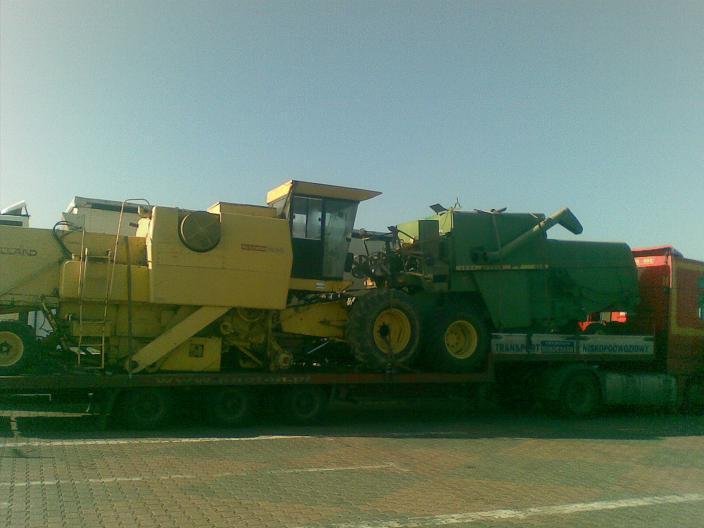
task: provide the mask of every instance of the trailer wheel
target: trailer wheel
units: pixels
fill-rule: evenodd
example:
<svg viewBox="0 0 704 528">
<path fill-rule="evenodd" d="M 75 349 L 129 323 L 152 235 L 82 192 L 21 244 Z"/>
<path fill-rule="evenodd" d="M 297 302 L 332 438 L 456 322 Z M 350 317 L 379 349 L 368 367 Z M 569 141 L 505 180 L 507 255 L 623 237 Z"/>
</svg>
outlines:
<svg viewBox="0 0 704 528">
<path fill-rule="evenodd" d="M 286 389 L 283 394 L 282 409 L 284 416 L 288 421 L 299 424 L 309 424 L 317 422 L 326 411 L 330 395 L 328 390 L 320 386 L 310 385 L 312 386 L 297 386 Z"/>
<path fill-rule="evenodd" d="M 499 406 L 510 412 L 527 413 L 534 410 L 538 402 L 538 391 L 539 375 L 538 371 L 532 368 L 528 368 L 524 365 L 522 369 L 518 371 L 514 370 L 502 373 L 497 379 L 497 383 L 496 387 Z"/>
<path fill-rule="evenodd" d="M 36 358 L 38 350 L 38 344 L 34 335 L 33 329 L 29 326 L 23 323 L 12 321 L 0 322 L 0 375 L 7 375 L 20 373 L 28 368 Z"/>
<path fill-rule="evenodd" d="M 577 418 L 591 416 L 596 412 L 601 402 L 601 394 L 600 387 L 597 380 L 594 375 L 589 372 L 576 372 L 565 379 L 561 385 L 558 405 L 561 413 L 566 416 Z"/>
<path fill-rule="evenodd" d="M 238 387 L 219 387 L 211 390 L 206 399 L 206 413 L 209 421 L 215 425 L 236 426 L 246 423 L 253 415 L 255 399 L 252 391 L 246 388 Z"/>
<path fill-rule="evenodd" d="M 460 311 L 448 310 L 441 313 L 431 325 L 428 342 L 429 366 L 440 371 L 455 372 L 469 372 L 475 370 L 483 364 L 488 352 L 488 333 L 486 325 L 480 316 L 473 311 L 465 309 Z"/>
<path fill-rule="evenodd" d="M 684 401 L 683 410 L 689 414 L 701 414 L 704 410 L 704 380 L 694 380 L 687 385 L 684 396 Z"/>
<path fill-rule="evenodd" d="M 417 352 L 420 336 L 420 321 L 410 296 L 402 291 L 389 289 L 377 289 L 357 298 L 350 310 L 346 334 L 347 339 L 357 360 L 363 364 L 376 368 L 384 368 L 390 365 L 408 364 Z"/>
<path fill-rule="evenodd" d="M 145 430 L 158 428 L 166 424 L 174 416 L 175 408 L 174 394 L 167 389 L 153 388 L 140 388 L 127 391 L 121 399 L 120 408 L 120 414 L 126 426 L 131 429 Z"/>
</svg>

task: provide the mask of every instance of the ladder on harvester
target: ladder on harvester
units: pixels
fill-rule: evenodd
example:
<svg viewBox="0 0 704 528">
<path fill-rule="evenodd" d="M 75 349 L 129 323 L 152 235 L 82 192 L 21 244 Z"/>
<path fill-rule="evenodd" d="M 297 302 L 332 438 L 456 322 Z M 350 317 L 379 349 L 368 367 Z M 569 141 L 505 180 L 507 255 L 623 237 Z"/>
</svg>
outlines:
<svg viewBox="0 0 704 528">
<path fill-rule="evenodd" d="M 88 247 L 82 247 L 80 260 L 78 290 L 79 311 L 78 332 L 78 343 L 75 351 L 77 358 L 77 365 L 81 367 L 81 359 L 84 353 L 99 356 L 99 368 L 104 369 L 108 325 L 108 309 L 116 260 L 113 250 L 109 251 L 104 255 L 90 255 Z M 102 317 L 98 319 L 85 319 L 84 314 L 84 306 L 86 299 L 86 295 L 89 265 L 90 262 L 99 263 L 104 263 L 105 275 L 105 291 Z"/>
<path fill-rule="evenodd" d="M 81 244 L 81 252 L 79 274 L 79 325 L 77 355 L 79 366 L 83 347 L 98 351 L 100 355 L 100 369 L 105 369 L 105 357 L 108 344 L 108 338 L 111 333 L 111 322 L 108 318 L 110 303 L 117 264 L 121 234 L 125 211 L 125 207 L 128 203 L 143 202 L 151 209 L 150 201 L 140 198 L 126 200 L 122 202 L 113 248 L 102 255 L 89 255 L 83 237 Z M 103 261 L 105 265 L 105 287 L 102 318 L 97 320 L 84 320 L 83 313 L 88 265 L 90 261 Z M 129 359 L 131 359 L 133 351 L 132 324 L 131 269 L 131 260 L 129 238 L 124 235 L 125 258 L 127 269 L 127 346 Z M 84 331 L 87 325 L 93 325 L 93 330 L 88 337 Z M 97 325 L 100 330 L 99 335 L 94 331 Z M 85 229 L 82 234 L 85 238 Z"/>
<path fill-rule="evenodd" d="M 118 259 L 118 253 L 126 204 L 133 202 L 144 202 L 148 207 L 152 207 L 146 199 L 129 199 L 122 202 L 113 248 L 102 255 L 90 256 L 82 238 L 81 262 L 79 272 L 79 334 L 77 354 L 79 366 L 84 346 L 99 352 L 100 356 L 100 369 L 104 369 L 108 336 L 111 332 L 111 322 L 108 318 L 109 307 Z M 91 260 L 96 261 L 105 261 L 105 286 L 102 319 L 87 321 L 83 319 L 83 305 L 85 298 L 85 289 L 88 264 Z M 132 314 L 130 254 L 129 239 L 125 235 L 125 256 L 127 264 L 127 331 L 128 353 L 131 359 L 132 351 Z M 101 330 L 98 336 L 94 330 L 89 337 L 84 335 L 85 324 L 98 325 Z"/>
</svg>

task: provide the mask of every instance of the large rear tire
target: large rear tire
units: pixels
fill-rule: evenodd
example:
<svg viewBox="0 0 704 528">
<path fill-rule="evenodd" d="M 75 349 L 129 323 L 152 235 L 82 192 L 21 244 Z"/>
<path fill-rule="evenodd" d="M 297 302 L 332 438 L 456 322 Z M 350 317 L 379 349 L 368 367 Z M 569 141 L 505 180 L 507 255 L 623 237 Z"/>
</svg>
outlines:
<svg viewBox="0 0 704 528">
<path fill-rule="evenodd" d="M 38 344 L 32 328 L 28 325 L 20 322 L 12 321 L 0 322 L 0 375 L 9 375 L 21 373 L 31 366 L 36 358 L 38 351 Z"/>
<path fill-rule="evenodd" d="M 420 339 L 420 321 L 410 296 L 400 290 L 386 289 L 377 289 L 357 298 L 350 310 L 346 334 L 348 341 L 357 360 L 364 365 L 377 369 L 409 364 L 417 352 Z"/>
<path fill-rule="evenodd" d="M 464 308 L 459 310 L 446 309 L 439 314 L 430 325 L 430 329 L 427 343 L 428 367 L 440 371 L 461 373 L 475 371 L 483 365 L 488 353 L 489 338 L 487 326 L 482 318 L 472 310 Z"/>
</svg>

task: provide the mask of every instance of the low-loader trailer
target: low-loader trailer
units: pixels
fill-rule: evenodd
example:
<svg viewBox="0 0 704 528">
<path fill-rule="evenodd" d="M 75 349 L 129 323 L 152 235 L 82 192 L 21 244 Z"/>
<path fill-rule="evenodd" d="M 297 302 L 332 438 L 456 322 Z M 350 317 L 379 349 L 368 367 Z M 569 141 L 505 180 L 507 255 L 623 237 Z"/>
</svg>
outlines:
<svg viewBox="0 0 704 528">
<path fill-rule="evenodd" d="M 200 403 L 214 421 L 235 425 L 250 417 L 259 399 L 274 400 L 291 419 L 306 422 L 318 417 L 331 397 L 438 389 L 491 388 L 506 402 L 534 401 L 572 415 L 589 415 L 600 405 L 635 404 L 694 408 L 704 403 L 704 263 L 688 260 L 669 247 L 632 251 L 626 244 L 551 240 L 546 232 L 556 224 L 580 234 L 581 224 L 567 208 L 550 216 L 437 208 L 434 216 L 393 226 L 383 236 L 352 230 L 358 205 L 378 192 L 291 180 L 267 194 L 267 207 L 219 202 L 204 212 L 125 202 L 116 213 L 115 234 L 94 233 L 72 220 L 61 221 L 50 230 L 0 222 L 0 312 L 6 320 L 0 321 L 0 392 L 10 393 L 91 394 L 103 415 L 119 414 L 133 427 L 154 427 L 175 413 L 180 399 Z M 367 250 L 355 256 L 348 252 L 352 236 L 361 237 Z M 125 234 L 126 210 L 136 221 L 133 234 Z"/>
</svg>

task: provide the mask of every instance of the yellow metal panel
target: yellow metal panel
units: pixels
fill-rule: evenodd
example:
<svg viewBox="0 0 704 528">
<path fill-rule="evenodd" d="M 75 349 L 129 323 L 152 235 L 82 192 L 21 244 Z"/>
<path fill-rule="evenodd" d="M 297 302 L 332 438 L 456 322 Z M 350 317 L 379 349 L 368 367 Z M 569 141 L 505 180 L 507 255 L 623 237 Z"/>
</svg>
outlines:
<svg viewBox="0 0 704 528">
<path fill-rule="evenodd" d="M 212 305 L 228 307 L 242 307 L 264 309 L 281 309 L 285 307 L 288 288 L 288 278 L 283 278 L 279 275 L 233 270 L 185 268 L 177 266 L 160 266 L 153 269 L 151 275 L 152 290 L 151 301 L 155 303 L 199 305 L 206 302 Z"/>
<path fill-rule="evenodd" d="M 151 219 L 147 217 L 139 219 L 138 223 L 138 227 L 136 233 L 136 237 L 146 237 L 149 232 L 149 226 Z"/>
<path fill-rule="evenodd" d="M 203 338 L 198 337 L 190 339 L 169 353 L 160 365 L 158 370 L 165 371 L 211 372 L 220 370 L 221 356 L 221 338 L 217 337 L 213 337 Z"/>
<path fill-rule="evenodd" d="M 81 303 L 77 300 L 62 300 L 58 310 L 58 319 L 67 320 L 78 319 L 82 310 L 84 320 L 102 320 L 105 315 L 105 306 L 104 302 L 97 302 Z M 107 319 L 114 319 L 114 315 L 117 305 L 111 303 L 108 307 Z"/>
<path fill-rule="evenodd" d="M 280 198 L 285 196 L 289 194 L 293 185 L 293 180 L 289 180 L 289 181 L 285 183 L 280 185 L 273 189 L 267 192 L 266 199 L 267 204 L 271 204 Z"/>
<path fill-rule="evenodd" d="M 127 302 L 128 266 L 124 264 L 115 264 L 113 273 L 113 264 L 105 262 L 89 261 L 86 265 L 83 289 L 81 296 L 84 301 L 104 301 L 106 295 L 108 280 L 111 276 L 112 284 L 110 300 L 114 302 Z M 79 278 L 81 270 L 81 261 L 67 261 L 62 265 L 59 293 L 61 298 L 70 299 L 79 299 Z M 149 271 L 147 266 L 131 266 L 132 302 L 149 302 Z"/>
<path fill-rule="evenodd" d="M 345 301 L 335 301 L 337 302 L 319 303 L 288 308 L 280 313 L 280 320 L 283 331 L 289 333 L 323 337 L 334 337 L 343 338 L 344 330 L 348 318 Z"/>
<path fill-rule="evenodd" d="M 165 329 L 162 319 L 162 313 L 168 312 L 160 305 L 141 303 L 135 303 L 132 307 L 132 331 L 133 337 L 146 338 L 154 338 L 161 334 Z M 82 309 L 84 320 L 102 320 L 105 315 L 105 305 L 103 301 L 87 302 L 80 304 L 78 300 L 67 300 L 63 299 L 60 306 L 58 318 L 68 320 L 78 320 Z M 126 303 L 119 304 L 111 303 L 108 307 L 107 319 L 111 321 L 111 335 L 122 336 L 128 336 L 128 311 Z M 175 311 L 167 310 L 173 318 Z"/>
<path fill-rule="evenodd" d="M 133 363 L 125 367 L 132 372 L 138 372 L 159 360 L 219 317 L 223 315 L 228 311 L 229 307 L 203 306 L 202 307 L 160 335 L 133 355 L 132 359 Z"/>
<path fill-rule="evenodd" d="M 351 188 L 325 184 L 315 183 L 295 180 L 291 180 L 266 193 L 267 204 L 271 204 L 277 200 L 293 191 L 298 194 L 310 196 L 332 198 L 355 201 L 363 201 L 372 198 L 381 194 L 381 192 L 355 188 Z"/>
<path fill-rule="evenodd" d="M 291 290 L 306 291 L 329 292 L 340 292 L 345 290 L 353 284 L 353 281 L 343 280 L 341 281 L 327 280 L 305 279 L 295 278 L 291 278 L 289 282 L 289 287 Z"/>
<path fill-rule="evenodd" d="M 197 310 L 199 308 L 192 306 L 180 306 L 175 310 L 164 310 L 161 314 L 162 325 L 167 329 L 174 327 Z"/>
<path fill-rule="evenodd" d="M 133 337 L 156 337 L 164 331 L 164 327 L 161 323 L 162 308 L 158 305 L 140 303 L 132 305 L 132 333 Z M 123 336 L 128 336 L 128 310 L 126 304 L 116 305 L 115 327 L 116 326 L 115 334 Z"/>
<path fill-rule="evenodd" d="M 117 256 L 116 261 L 119 263 L 127 263 L 127 257 L 128 253 L 126 244 L 129 244 L 129 255 L 132 263 L 142 265 L 146 263 L 146 249 L 144 237 L 130 237 L 120 236 L 116 247 L 116 235 L 89 232 L 84 234 L 80 231 L 58 231 L 64 244 L 71 254 L 77 259 L 84 254 L 86 249 L 89 257 L 101 257 L 112 256 L 117 246 Z"/>
<path fill-rule="evenodd" d="M 50 230 L 9 226 L 0 226 L 0 305 L 38 305 L 42 296 L 50 296 L 58 286 L 59 280 L 59 263 L 62 257 L 62 252 L 58 244 L 54 239 Z"/>
<path fill-rule="evenodd" d="M 226 202 L 218 202 L 209 207 L 207 211 L 214 214 L 242 214 L 254 216 L 260 216 L 272 218 L 276 218 L 276 209 L 271 207 L 251 205 L 230 203 Z"/>
<path fill-rule="evenodd" d="M 192 251 L 183 244 L 178 235 L 178 209 L 154 207 L 147 248 L 150 271 L 150 301 L 157 303 L 283 309 L 286 304 L 292 257 L 291 243 L 287 220 L 235 214 L 222 214 L 222 236 L 218 245 L 210 251 L 202 253 Z"/>
<path fill-rule="evenodd" d="M 71 320 L 71 334 L 74 336 L 110 336 L 112 333 L 112 323 L 109 321 L 83 321 L 82 323 L 78 320 Z"/>
</svg>

